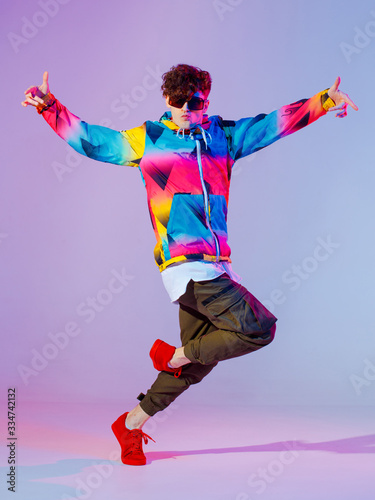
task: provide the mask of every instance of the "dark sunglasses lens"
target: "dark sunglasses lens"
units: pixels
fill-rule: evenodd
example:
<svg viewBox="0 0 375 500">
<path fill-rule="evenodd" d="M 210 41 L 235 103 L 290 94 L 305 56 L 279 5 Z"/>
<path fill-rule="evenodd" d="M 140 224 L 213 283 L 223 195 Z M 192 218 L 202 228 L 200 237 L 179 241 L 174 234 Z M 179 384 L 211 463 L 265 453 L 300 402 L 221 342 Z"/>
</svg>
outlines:
<svg viewBox="0 0 375 500">
<path fill-rule="evenodd" d="M 204 99 L 198 97 L 194 97 L 188 101 L 188 106 L 189 110 L 202 110 L 204 106 Z"/>
<path fill-rule="evenodd" d="M 197 97 L 192 97 L 188 102 L 185 98 L 175 99 L 177 100 L 170 99 L 169 104 L 170 102 L 170 105 L 179 109 L 180 109 L 184 106 L 185 102 L 187 102 L 189 111 L 190 110 L 202 110 L 204 106 L 204 99 Z"/>
<path fill-rule="evenodd" d="M 182 98 L 174 100 L 172 100 L 171 98 L 169 102 L 171 106 L 175 107 L 180 109 L 181 108 L 183 107 L 186 101 L 186 99 Z"/>
</svg>

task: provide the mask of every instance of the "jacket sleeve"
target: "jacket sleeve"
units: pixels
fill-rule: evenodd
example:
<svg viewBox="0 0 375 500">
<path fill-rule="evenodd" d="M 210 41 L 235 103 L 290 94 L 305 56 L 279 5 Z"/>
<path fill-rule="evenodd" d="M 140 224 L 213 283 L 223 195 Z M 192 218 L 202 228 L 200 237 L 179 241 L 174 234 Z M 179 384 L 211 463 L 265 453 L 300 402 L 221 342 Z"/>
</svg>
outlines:
<svg viewBox="0 0 375 500">
<path fill-rule="evenodd" d="M 145 124 L 139 127 L 126 131 L 119 132 L 109 128 L 101 126 L 88 124 L 73 114 L 51 94 L 47 94 L 48 98 L 44 99 L 46 106 L 42 109 L 38 111 L 57 134 L 79 153 L 95 160 L 121 165 L 134 166 L 138 166 L 144 152 L 145 140 Z"/>
<path fill-rule="evenodd" d="M 237 121 L 231 121 L 223 120 L 222 124 L 227 138 L 230 155 L 235 161 L 261 149 L 271 144 L 279 139 L 297 131 L 313 122 L 325 114 L 329 108 L 335 106 L 334 100 L 330 99 L 327 93 L 327 89 L 315 95 L 309 99 L 303 99 L 291 104 L 285 106 L 269 114 L 260 114 L 251 118 L 244 118 Z"/>
</svg>

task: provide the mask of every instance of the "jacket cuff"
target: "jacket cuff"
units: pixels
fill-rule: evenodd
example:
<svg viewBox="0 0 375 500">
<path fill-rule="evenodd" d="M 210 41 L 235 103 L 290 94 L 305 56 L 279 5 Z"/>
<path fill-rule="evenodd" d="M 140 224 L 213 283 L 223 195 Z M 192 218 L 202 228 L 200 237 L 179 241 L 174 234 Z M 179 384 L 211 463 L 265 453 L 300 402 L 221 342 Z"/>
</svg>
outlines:
<svg viewBox="0 0 375 500">
<path fill-rule="evenodd" d="M 327 111 L 331 108 L 336 106 L 335 102 L 329 97 L 328 92 L 329 88 L 322 92 L 321 99 L 322 106 L 325 111 Z"/>
<path fill-rule="evenodd" d="M 36 108 L 38 113 L 40 114 L 44 111 L 51 107 L 56 101 L 56 99 L 53 94 L 49 93 L 48 93 L 42 98 L 43 102 L 43 104 L 39 104 Z"/>
</svg>

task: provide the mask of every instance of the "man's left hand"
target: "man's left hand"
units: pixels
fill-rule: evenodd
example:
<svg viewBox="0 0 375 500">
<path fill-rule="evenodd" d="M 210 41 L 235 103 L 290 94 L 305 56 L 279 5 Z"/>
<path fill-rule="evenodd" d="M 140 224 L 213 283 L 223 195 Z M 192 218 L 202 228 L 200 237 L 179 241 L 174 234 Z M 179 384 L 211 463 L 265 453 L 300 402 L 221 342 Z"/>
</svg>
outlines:
<svg viewBox="0 0 375 500">
<path fill-rule="evenodd" d="M 332 86 L 328 91 L 329 97 L 335 102 L 336 106 L 329 109 L 329 111 L 338 111 L 335 116 L 342 118 L 347 116 L 347 106 L 350 105 L 353 109 L 357 111 L 358 107 L 354 103 L 349 97 L 348 95 L 344 93 L 338 88 L 341 81 L 341 77 L 337 77 L 335 82 Z"/>
</svg>

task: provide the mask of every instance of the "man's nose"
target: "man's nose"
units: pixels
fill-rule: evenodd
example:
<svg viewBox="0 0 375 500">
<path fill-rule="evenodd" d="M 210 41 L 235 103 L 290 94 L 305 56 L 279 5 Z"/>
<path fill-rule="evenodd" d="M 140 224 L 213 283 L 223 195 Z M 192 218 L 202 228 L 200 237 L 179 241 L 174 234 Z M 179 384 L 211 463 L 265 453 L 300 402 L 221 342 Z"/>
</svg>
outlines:
<svg viewBox="0 0 375 500">
<path fill-rule="evenodd" d="M 183 106 L 182 109 L 183 111 L 187 111 L 188 109 L 188 102 L 186 101 Z"/>
</svg>

